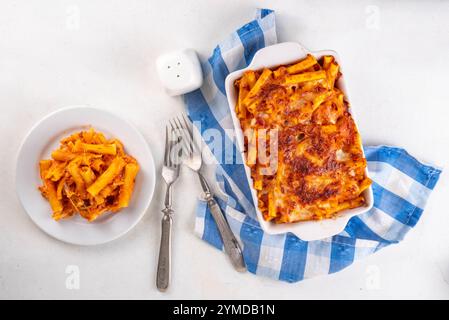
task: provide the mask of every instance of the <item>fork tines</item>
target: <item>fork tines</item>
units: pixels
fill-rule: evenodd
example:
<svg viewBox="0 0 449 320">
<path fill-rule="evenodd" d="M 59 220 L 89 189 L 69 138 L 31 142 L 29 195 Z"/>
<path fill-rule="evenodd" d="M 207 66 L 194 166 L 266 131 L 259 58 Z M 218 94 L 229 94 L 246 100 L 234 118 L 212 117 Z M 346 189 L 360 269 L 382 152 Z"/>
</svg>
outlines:
<svg viewBox="0 0 449 320">
<path fill-rule="evenodd" d="M 181 141 L 183 149 L 185 150 L 187 155 L 189 155 L 198 150 L 198 148 L 193 140 L 193 131 L 191 125 L 185 117 L 182 113 L 182 121 L 177 117 L 175 117 L 171 120 L 168 121 L 173 131 L 181 137 Z"/>
<path fill-rule="evenodd" d="M 170 130 L 168 126 L 166 126 L 165 150 L 164 155 L 164 166 L 176 168 L 179 164 L 179 158 L 178 160 L 179 155 L 178 152 L 173 152 L 173 148 L 175 144 L 176 136 L 174 132 L 174 130 Z"/>
</svg>

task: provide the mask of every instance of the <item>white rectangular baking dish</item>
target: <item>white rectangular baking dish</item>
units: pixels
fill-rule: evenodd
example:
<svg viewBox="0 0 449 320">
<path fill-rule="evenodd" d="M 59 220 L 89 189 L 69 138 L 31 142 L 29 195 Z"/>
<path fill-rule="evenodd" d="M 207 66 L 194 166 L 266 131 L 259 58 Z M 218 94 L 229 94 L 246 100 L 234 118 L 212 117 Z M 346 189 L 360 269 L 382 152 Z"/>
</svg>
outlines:
<svg viewBox="0 0 449 320">
<path fill-rule="evenodd" d="M 225 80 L 225 87 L 229 106 L 233 122 L 236 132 L 237 145 L 243 158 L 244 143 L 243 132 L 235 112 L 235 106 L 237 98 L 237 91 L 234 86 L 234 82 L 243 75 L 246 70 L 256 70 L 290 64 L 306 57 L 308 53 L 319 59 L 325 55 L 333 55 L 341 67 L 341 62 L 336 52 L 327 50 L 311 52 L 306 49 L 298 43 L 290 42 L 286 42 L 270 46 L 257 51 L 250 65 L 246 68 L 230 73 Z M 272 222 L 265 221 L 257 205 L 257 195 L 256 191 L 253 187 L 253 183 L 250 172 L 250 168 L 244 164 L 247 177 L 251 190 L 253 202 L 255 206 L 259 223 L 264 231 L 270 234 L 278 234 L 291 232 L 303 240 L 308 241 L 321 239 L 329 237 L 339 233 L 343 230 L 351 217 L 366 212 L 372 208 L 373 204 L 373 194 L 371 186 L 362 193 L 366 201 L 365 206 L 341 211 L 335 218 L 316 221 L 308 221 L 285 224 L 276 224 Z M 346 99 L 349 103 L 348 94 L 344 82 L 344 71 L 339 79 L 336 85 L 344 92 Z M 369 175 L 367 169 L 365 174 Z"/>
</svg>

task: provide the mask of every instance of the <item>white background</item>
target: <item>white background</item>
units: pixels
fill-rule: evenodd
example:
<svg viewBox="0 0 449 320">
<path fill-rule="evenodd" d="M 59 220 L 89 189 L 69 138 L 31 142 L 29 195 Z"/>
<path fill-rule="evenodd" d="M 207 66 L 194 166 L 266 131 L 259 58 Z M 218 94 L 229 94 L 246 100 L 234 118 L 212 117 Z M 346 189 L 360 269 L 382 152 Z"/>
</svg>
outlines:
<svg viewBox="0 0 449 320">
<path fill-rule="evenodd" d="M 242 1 L 233 0 L 211 1 L 78 0 L 30 1 L 2 0 L 0 7 L 0 267 L 0 298 L 128 298 L 151 299 L 176 298 L 253 298 L 257 299 L 370 298 L 449 298 L 449 213 L 447 207 L 449 187 L 446 171 L 442 176 L 417 227 L 408 234 L 404 242 L 387 248 L 339 273 L 294 284 L 290 284 L 234 272 L 223 254 L 200 240 L 193 233 L 195 199 L 199 192 L 199 186 L 190 172 L 184 170 L 176 187 L 173 262 L 173 280 L 170 290 L 162 295 L 155 288 L 155 270 L 157 258 L 162 190 L 158 189 L 148 212 L 135 229 L 117 241 L 97 247 L 78 247 L 56 241 L 39 230 L 27 216 L 17 199 L 14 188 L 15 158 L 21 141 L 32 125 L 51 111 L 68 105 L 87 104 L 112 111 L 135 124 L 149 142 L 160 169 L 164 123 L 184 108 L 179 98 L 169 98 L 161 89 L 154 68 L 155 58 L 166 50 L 193 47 L 206 58 L 218 41 L 253 17 L 255 6 L 276 9 L 279 41 L 299 41 L 310 49 L 335 49 L 341 56 L 353 106 L 365 144 L 387 144 L 402 146 L 419 159 L 446 168 L 449 157 L 449 92 L 448 85 L 449 57 L 449 2 L 435 1 Z M 80 290 L 66 289 L 66 267 L 74 264 L 80 269 Z"/>
</svg>

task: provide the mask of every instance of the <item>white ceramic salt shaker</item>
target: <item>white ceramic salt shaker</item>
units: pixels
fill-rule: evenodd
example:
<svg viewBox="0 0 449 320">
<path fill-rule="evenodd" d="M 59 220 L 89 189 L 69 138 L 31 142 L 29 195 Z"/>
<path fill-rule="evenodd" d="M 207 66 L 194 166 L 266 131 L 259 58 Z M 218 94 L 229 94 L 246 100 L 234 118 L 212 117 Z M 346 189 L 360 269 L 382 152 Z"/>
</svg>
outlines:
<svg viewBox="0 0 449 320">
<path fill-rule="evenodd" d="M 175 51 L 163 54 L 157 58 L 156 63 L 157 71 L 161 82 L 167 93 L 171 96 L 176 96 L 190 92 L 200 88 L 203 82 L 203 76 L 200 62 L 197 53 L 192 49 L 182 49 L 184 50 Z"/>
</svg>

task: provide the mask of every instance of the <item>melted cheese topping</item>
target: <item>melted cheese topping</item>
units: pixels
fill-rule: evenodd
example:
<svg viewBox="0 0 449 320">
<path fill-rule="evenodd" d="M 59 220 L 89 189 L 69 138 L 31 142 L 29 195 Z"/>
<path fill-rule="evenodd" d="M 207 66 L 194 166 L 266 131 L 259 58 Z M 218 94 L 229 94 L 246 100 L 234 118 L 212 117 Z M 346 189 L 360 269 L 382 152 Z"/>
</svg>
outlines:
<svg viewBox="0 0 449 320">
<path fill-rule="evenodd" d="M 251 168 L 251 174 L 258 197 L 258 206 L 265 219 L 280 223 L 333 218 L 339 211 L 364 205 L 365 201 L 362 192 L 372 183 L 365 173 L 366 163 L 361 147 L 361 140 L 343 93 L 338 87 L 334 86 L 340 74 L 338 65 L 333 56 L 325 56 L 319 61 L 310 55 L 304 59 L 289 66 L 281 66 L 274 70 L 248 71 L 234 83 L 239 93 L 236 111 L 245 135 L 246 162 Z M 273 153 L 272 145 L 261 150 L 261 138 L 268 136 L 260 133 L 262 129 L 277 133 L 277 147 Z M 261 153 L 275 158 L 275 169 L 260 160 Z M 275 143 L 274 136 L 269 135 L 267 146 L 271 143 Z"/>
</svg>

